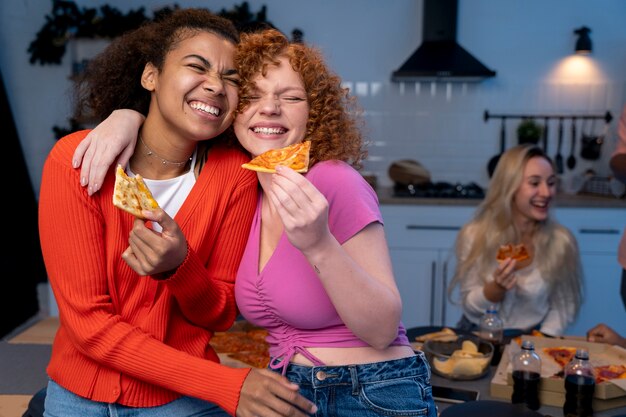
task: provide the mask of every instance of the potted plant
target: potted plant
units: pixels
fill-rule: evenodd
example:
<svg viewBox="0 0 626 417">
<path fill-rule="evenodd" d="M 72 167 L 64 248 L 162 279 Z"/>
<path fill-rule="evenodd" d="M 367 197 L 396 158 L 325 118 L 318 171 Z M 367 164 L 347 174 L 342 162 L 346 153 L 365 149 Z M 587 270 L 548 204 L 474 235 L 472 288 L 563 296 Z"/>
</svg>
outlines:
<svg viewBox="0 0 626 417">
<path fill-rule="evenodd" d="M 536 122 L 530 118 L 526 118 L 521 121 L 517 128 L 517 132 L 518 142 L 520 144 L 528 143 L 537 144 L 541 137 L 543 131 L 543 127 Z"/>
</svg>

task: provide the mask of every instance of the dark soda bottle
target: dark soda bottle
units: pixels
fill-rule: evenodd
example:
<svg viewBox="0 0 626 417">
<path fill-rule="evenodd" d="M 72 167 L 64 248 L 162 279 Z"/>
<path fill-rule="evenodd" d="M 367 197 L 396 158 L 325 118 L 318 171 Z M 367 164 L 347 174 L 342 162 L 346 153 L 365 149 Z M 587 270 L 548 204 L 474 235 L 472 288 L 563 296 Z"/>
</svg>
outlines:
<svg viewBox="0 0 626 417">
<path fill-rule="evenodd" d="M 587 351 L 583 349 L 578 349 L 574 358 L 564 369 L 565 385 L 566 396 L 563 411 L 565 417 L 589 417 L 593 416 L 593 409 L 592 405 L 595 388 L 595 378 L 593 368 L 589 361 L 589 356 Z"/>
<path fill-rule="evenodd" d="M 541 378 L 541 360 L 535 351 L 533 341 L 525 340 L 522 344 L 521 351 L 514 356 L 512 362 L 513 371 L 512 373 L 513 383 L 512 404 L 525 404 L 530 410 L 538 410 L 540 407 L 539 393 Z"/>
</svg>

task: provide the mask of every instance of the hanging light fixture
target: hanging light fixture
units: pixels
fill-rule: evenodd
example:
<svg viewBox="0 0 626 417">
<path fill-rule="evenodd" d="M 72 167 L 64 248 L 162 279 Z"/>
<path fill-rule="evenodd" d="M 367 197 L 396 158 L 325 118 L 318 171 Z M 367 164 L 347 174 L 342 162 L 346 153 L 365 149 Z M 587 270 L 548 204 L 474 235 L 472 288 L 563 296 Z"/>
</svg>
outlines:
<svg viewBox="0 0 626 417">
<path fill-rule="evenodd" d="M 586 55 L 592 53 L 592 43 L 589 34 L 592 31 L 588 27 L 584 26 L 580 28 L 573 31 L 578 37 L 575 47 L 575 53 L 577 54 Z"/>
</svg>

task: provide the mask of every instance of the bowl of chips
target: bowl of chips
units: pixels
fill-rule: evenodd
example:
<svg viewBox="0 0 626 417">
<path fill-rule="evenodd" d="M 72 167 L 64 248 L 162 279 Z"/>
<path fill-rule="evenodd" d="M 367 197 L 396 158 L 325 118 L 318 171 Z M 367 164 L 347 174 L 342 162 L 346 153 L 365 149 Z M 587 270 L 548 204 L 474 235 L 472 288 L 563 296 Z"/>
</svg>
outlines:
<svg viewBox="0 0 626 417">
<path fill-rule="evenodd" d="M 443 377 L 454 380 L 471 380 L 479 378 L 487 373 L 494 351 L 494 346 L 489 342 L 474 336 L 469 335 L 465 336 L 459 336 L 455 341 L 427 340 L 422 347 L 434 373 Z"/>
</svg>

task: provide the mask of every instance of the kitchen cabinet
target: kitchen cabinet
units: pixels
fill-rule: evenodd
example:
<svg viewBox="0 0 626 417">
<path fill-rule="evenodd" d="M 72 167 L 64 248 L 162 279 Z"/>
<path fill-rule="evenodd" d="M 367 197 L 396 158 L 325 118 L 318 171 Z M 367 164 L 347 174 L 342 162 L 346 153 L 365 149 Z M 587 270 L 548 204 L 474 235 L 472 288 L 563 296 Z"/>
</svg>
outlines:
<svg viewBox="0 0 626 417">
<path fill-rule="evenodd" d="M 455 263 L 454 245 L 457 234 L 463 224 L 469 221 L 476 209 L 476 205 L 436 205 L 382 204 L 381 209 L 385 223 L 385 228 L 396 280 L 403 302 L 403 322 L 406 327 L 438 325 L 454 326 L 461 315 L 461 309 L 447 299 L 447 288 L 454 273 Z M 626 312 L 619 294 L 621 267 L 617 261 L 617 250 L 622 232 L 626 226 L 626 210 L 622 207 L 607 208 L 593 207 L 555 207 L 554 217 L 573 233 L 579 245 L 584 276 L 584 298 L 578 318 L 565 330 L 568 335 L 584 335 L 588 329 L 601 322 L 606 323 L 622 334 L 626 334 Z"/>
<path fill-rule="evenodd" d="M 575 335 L 583 335 L 592 327 L 601 322 L 606 323 L 620 333 L 626 336 L 626 310 L 620 296 L 621 268 L 617 261 L 617 251 L 620 239 L 626 223 L 626 210 L 622 208 L 557 208 L 555 212 L 556 219 L 570 230 L 576 237 L 580 250 L 584 276 L 584 296 L 580 311 L 576 321 L 567 327 L 566 334 Z"/>
<path fill-rule="evenodd" d="M 472 217 L 475 206 L 439 206 L 393 205 L 382 204 L 381 210 L 385 224 L 385 228 L 396 280 L 403 302 L 403 324 L 408 328 L 419 326 L 455 326 L 461 315 L 461 309 L 449 301 L 447 295 L 447 287 L 453 275 L 455 266 L 454 245 L 458 231 Z"/>
<path fill-rule="evenodd" d="M 404 325 L 408 328 L 419 326 L 437 326 L 444 325 L 454 327 L 461 316 L 461 309 L 447 300 L 447 285 L 454 271 L 454 257 L 449 256 L 451 249 L 423 249 L 393 248 L 390 252 L 398 287 L 403 301 L 403 314 L 402 318 Z"/>
</svg>

